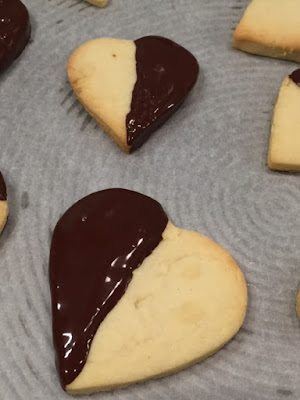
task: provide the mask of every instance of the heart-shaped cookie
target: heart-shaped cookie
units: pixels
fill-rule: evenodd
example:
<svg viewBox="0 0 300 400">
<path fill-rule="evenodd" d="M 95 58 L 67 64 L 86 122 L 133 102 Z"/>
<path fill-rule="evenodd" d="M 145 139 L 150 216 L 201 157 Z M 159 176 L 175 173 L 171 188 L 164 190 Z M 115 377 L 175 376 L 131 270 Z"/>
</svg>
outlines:
<svg viewBox="0 0 300 400">
<path fill-rule="evenodd" d="M 57 223 L 53 236 L 50 255 L 50 282 L 52 298 L 53 334 L 58 370 L 63 388 L 70 393 L 78 394 L 110 389 L 169 374 L 182 369 L 207 357 L 219 349 L 237 333 L 245 316 L 247 301 L 247 290 L 243 274 L 227 251 L 208 238 L 197 233 L 176 228 L 168 219 L 160 204 L 147 196 L 123 189 L 111 189 L 92 194 L 79 201 L 68 210 Z"/>
<path fill-rule="evenodd" d="M 300 62 L 300 26 L 299 22 L 300 4 L 298 0 L 252 0 L 248 6 L 243 16 L 234 33 L 233 40 L 233 46 L 238 49 L 249 53 L 276 58 L 280 58 Z"/>
<path fill-rule="evenodd" d="M 21 54 L 29 40 L 31 30 L 28 11 L 23 3 L 19 0 L 1 0 L 0 3 L 0 72 L 6 68 Z"/>
<path fill-rule="evenodd" d="M 162 37 L 148 36 L 135 41 L 107 38 L 103 38 L 90 41 L 79 47 L 72 55 L 69 60 L 67 69 L 70 82 L 77 97 L 84 107 L 103 129 L 120 147 L 124 151 L 128 153 L 140 147 L 154 130 L 161 126 L 179 107 L 195 84 L 198 76 L 199 68 L 195 57 L 187 50 L 170 40 Z"/>
<path fill-rule="evenodd" d="M 2 231 L 3 230 L 7 220 L 8 214 L 8 208 L 7 195 L 5 182 L 2 174 L 0 170 L 0 235 Z"/>
<path fill-rule="evenodd" d="M 274 108 L 271 131 L 268 158 L 268 167 L 273 170 L 294 171 L 300 171 L 300 116 L 299 112 L 300 100 L 300 69 L 298 69 L 285 78 L 280 89 L 278 97 Z"/>
</svg>

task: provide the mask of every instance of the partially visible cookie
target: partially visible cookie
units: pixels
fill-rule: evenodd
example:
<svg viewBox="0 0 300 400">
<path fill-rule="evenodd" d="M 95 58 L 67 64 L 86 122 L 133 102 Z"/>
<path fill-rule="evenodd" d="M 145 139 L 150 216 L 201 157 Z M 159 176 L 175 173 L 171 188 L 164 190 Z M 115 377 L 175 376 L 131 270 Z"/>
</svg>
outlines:
<svg viewBox="0 0 300 400">
<path fill-rule="evenodd" d="M 274 108 L 272 122 L 268 158 L 268 167 L 273 170 L 292 171 L 300 171 L 300 85 L 300 68 L 286 78 L 283 82 Z"/>
<path fill-rule="evenodd" d="M 244 14 L 234 33 L 233 40 L 233 46 L 238 49 L 249 53 L 276 58 L 280 58 L 300 62 L 300 26 L 299 22 L 300 8 L 300 4 L 299 0 L 252 0 Z"/>
<path fill-rule="evenodd" d="M 0 72 L 6 68 L 21 54 L 28 42 L 30 37 L 31 29 L 28 12 L 24 4 L 19 0 L 1 0 L 0 3 Z"/>
<path fill-rule="evenodd" d="M 199 68 L 195 57 L 188 51 L 181 46 L 166 38 L 154 36 L 148 36 L 135 41 L 107 38 L 103 38 L 90 41 L 79 47 L 70 57 L 67 68 L 69 79 L 75 94 L 84 107 L 103 129 L 119 146 L 123 151 L 129 153 L 138 148 L 147 140 L 151 133 L 168 120 L 173 113 L 177 110 L 197 81 Z"/>
<path fill-rule="evenodd" d="M 170 222 L 162 207 L 157 201 L 141 194 L 123 189 L 109 189 L 85 197 L 68 209 L 58 222 L 53 233 L 50 256 L 50 276 L 53 323 L 53 336 L 56 353 L 56 363 L 64 389 L 71 394 L 81 394 L 107 390 L 174 373 L 206 358 L 218 350 L 237 333 L 244 320 L 247 303 L 247 289 L 243 273 L 228 252 L 210 239 L 198 233 L 177 228 Z"/>
<path fill-rule="evenodd" d="M 0 170 L 0 235 L 4 228 L 8 215 L 8 205 L 7 198 L 6 187 L 4 179 Z"/>
<path fill-rule="evenodd" d="M 108 0 L 84 0 L 86 1 L 93 5 L 94 5 L 101 8 L 106 6 L 108 2 Z"/>
<path fill-rule="evenodd" d="M 299 290 L 296 301 L 296 311 L 299 318 L 300 318 L 300 290 Z"/>
</svg>

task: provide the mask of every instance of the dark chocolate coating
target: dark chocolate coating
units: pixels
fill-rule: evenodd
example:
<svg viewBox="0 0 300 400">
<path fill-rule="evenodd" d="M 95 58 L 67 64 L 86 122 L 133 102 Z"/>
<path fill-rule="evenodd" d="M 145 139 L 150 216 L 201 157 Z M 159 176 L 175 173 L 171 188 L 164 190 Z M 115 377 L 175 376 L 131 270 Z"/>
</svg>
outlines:
<svg viewBox="0 0 300 400">
<path fill-rule="evenodd" d="M 21 54 L 29 40 L 31 31 L 28 11 L 23 3 L 19 0 L 0 0 L 0 72 L 6 68 Z"/>
<path fill-rule="evenodd" d="M 296 83 L 299 87 L 300 85 L 300 69 L 295 70 L 289 77 L 295 82 L 293 83 Z"/>
<path fill-rule="evenodd" d="M 166 38 L 155 36 L 147 36 L 135 41 L 136 46 L 137 80 L 133 92 L 131 107 L 130 111 L 126 118 L 127 138 L 127 143 L 132 151 L 138 148 L 147 140 L 151 133 L 165 123 L 179 107 L 195 84 L 199 73 L 199 66 L 196 59 L 191 53 L 181 46 Z"/>
<path fill-rule="evenodd" d="M 122 297 L 132 277 L 133 272 L 156 247 L 162 239 L 162 234 L 167 224 L 168 219 L 160 204 L 151 198 L 138 193 L 123 189 L 109 189 L 92 194 L 84 198 L 72 206 L 61 218 L 57 224 L 53 234 L 50 255 L 50 282 L 52 301 L 53 327 L 53 339 L 56 352 L 56 362 L 61 381 L 63 387 L 69 384 L 77 377 L 84 367 L 92 340 L 100 324 Z"/>
<path fill-rule="evenodd" d="M 7 199 L 6 185 L 3 177 L 1 171 L 0 172 L 0 201 L 6 201 Z"/>
</svg>

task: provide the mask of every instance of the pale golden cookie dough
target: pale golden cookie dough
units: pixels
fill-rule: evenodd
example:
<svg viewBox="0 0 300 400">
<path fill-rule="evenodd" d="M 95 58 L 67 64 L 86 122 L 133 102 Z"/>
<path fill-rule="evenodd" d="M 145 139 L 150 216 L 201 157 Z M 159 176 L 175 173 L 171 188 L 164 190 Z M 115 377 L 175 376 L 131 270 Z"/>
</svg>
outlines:
<svg viewBox="0 0 300 400">
<path fill-rule="evenodd" d="M 86 110 L 96 121 L 101 127 L 116 143 L 123 151 L 129 153 L 130 149 L 127 143 L 126 116 L 130 111 L 133 90 L 137 79 L 136 66 L 136 46 L 134 41 L 108 38 L 100 38 L 83 44 L 70 57 L 67 68 L 69 79 L 75 94 Z"/>
<path fill-rule="evenodd" d="M 8 203 L 5 199 L 5 201 L 0 200 L 0 235 L 3 230 L 7 220 L 8 214 Z"/>
<path fill-rule="evenodd" d="M 84 0 L 87 2 L 91 4 L 101 8 L 106 6 L 108 2 L 108 0 Z"/>
<path fill-rule="evenodd" d="M 247 289 L 244 277 L 237 264 L 226 250 L 208 238 L 195 232 L 179 229 L 169 222 L 163 234 L 163 239 L 150 256 L 146 258 L 140 267 L 134 271 L 134 275 L 125 294 L 101 324 L 93 340 L 86 363 L 82 371 L 74 381 L 66 387 L 67 392 L 73 394 L 83 394 L 98 391 L 104 391 L 142 381 L 167 375 L 183 369 L 202 360 L 216 352 L 236 334 L 242 325 L 245 316 L 247 303 Z"/>
<path fill-rule="evenodd" d="M 280 58 L 300 62 L 300 26 L 299 22 L 300 8 L 300 0 L 252 0 L 244 14 L 234 33 L 233 40 L 233 46 L 238 49 L 249 53 L 276 58 Z"/>
<path fill-rule="evenodd" d="M 278 98 L 274 108 L 272 123 L 268 157 L 268 167 L 273 170 L 294 171 L 300 171 L 300 115 L 299 111 L 300 107 L 300 87 L 288 76 L 284 80 L 279 92 Z"/>
</svg>

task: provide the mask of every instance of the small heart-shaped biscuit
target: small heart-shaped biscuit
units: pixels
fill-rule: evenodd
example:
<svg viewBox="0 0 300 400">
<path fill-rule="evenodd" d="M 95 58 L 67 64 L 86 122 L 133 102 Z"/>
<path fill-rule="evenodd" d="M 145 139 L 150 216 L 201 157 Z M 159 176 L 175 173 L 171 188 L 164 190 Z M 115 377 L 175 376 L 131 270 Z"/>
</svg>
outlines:
<svg viewBox="0 0 300 400">
<path fill-rule="evenodd" d="M 101 8 L 106 6 L 108 2 L 108 0 L 84 0 L 87 2 L 91 4 Z"/>
<path fill-rule="evenodd" d="M 238 49 L 249 53 L 276 58 L 280 58 L 300 62 L 300 26 L 299 21 L 300 5 L 299 0 L 253 0 L 248 6 L 243 16 L 234 33 L 233 40 L 233 46 Z"/>
<path fill-rule="evenodd" d="M 19 0 L 1 0 L 0 3 L 0 71 L 4 70 L 7 67 L 21 54 L 29 40 L 31 30 L 28 11 L 23 3 Z"/>
<path fill-rule="evenodd" d="M 3 230 L 7 220 L 8 214 L 8 205 L 7 198 L 6 187 L 4 179 L 2 174 L 0 170 L 0 235 Z"/>
<path fill-rule="evenodd" d="M 298 69 L 289 76 L 285 78 L 280 89 L 278 97 L 274 108 L 271 131 L 268 158 L 268 167 L 273 170 L 294 171 L 300 171 L 300 116 L 299 112 L 300 102 L 300 69 Z"/>
<path fill-rule="evenodd" d="M 90 195 L 73 205 L 60 219 L 54 231 L 50 255 L 50 282 L 52 299 L 53 333 L 57 365 L 63 388 L 70 393 L 79 394 L 107 390 L 166 375 L 182 369 L 203 359 L 217 351 L 237 333 L 244 319 L 247 302 L 247 290 L 243 274 L 227 251 L 208 238 L 192 231 L 181 230 L 170 223 L 160 204 L 147 196 L 123 189 L 110 189 Z"/>
<path fill-rule="evenodd" d="M 120 147 L 124 151 L 128 153 L 140 147 L 148 138 L 152 132 L 163 124 L 179 107 L 195 84 L 198 76 L 199 67 L 195 57 L 185 49 L 169 39 L 155 36 L 148 36 L 135 41 L 107 38 L 92 40 L 79 47 L 70 57 L 67 68 L 70 82 L 77 97 L 84 107 L 103 129 Z"/>
</svg>

